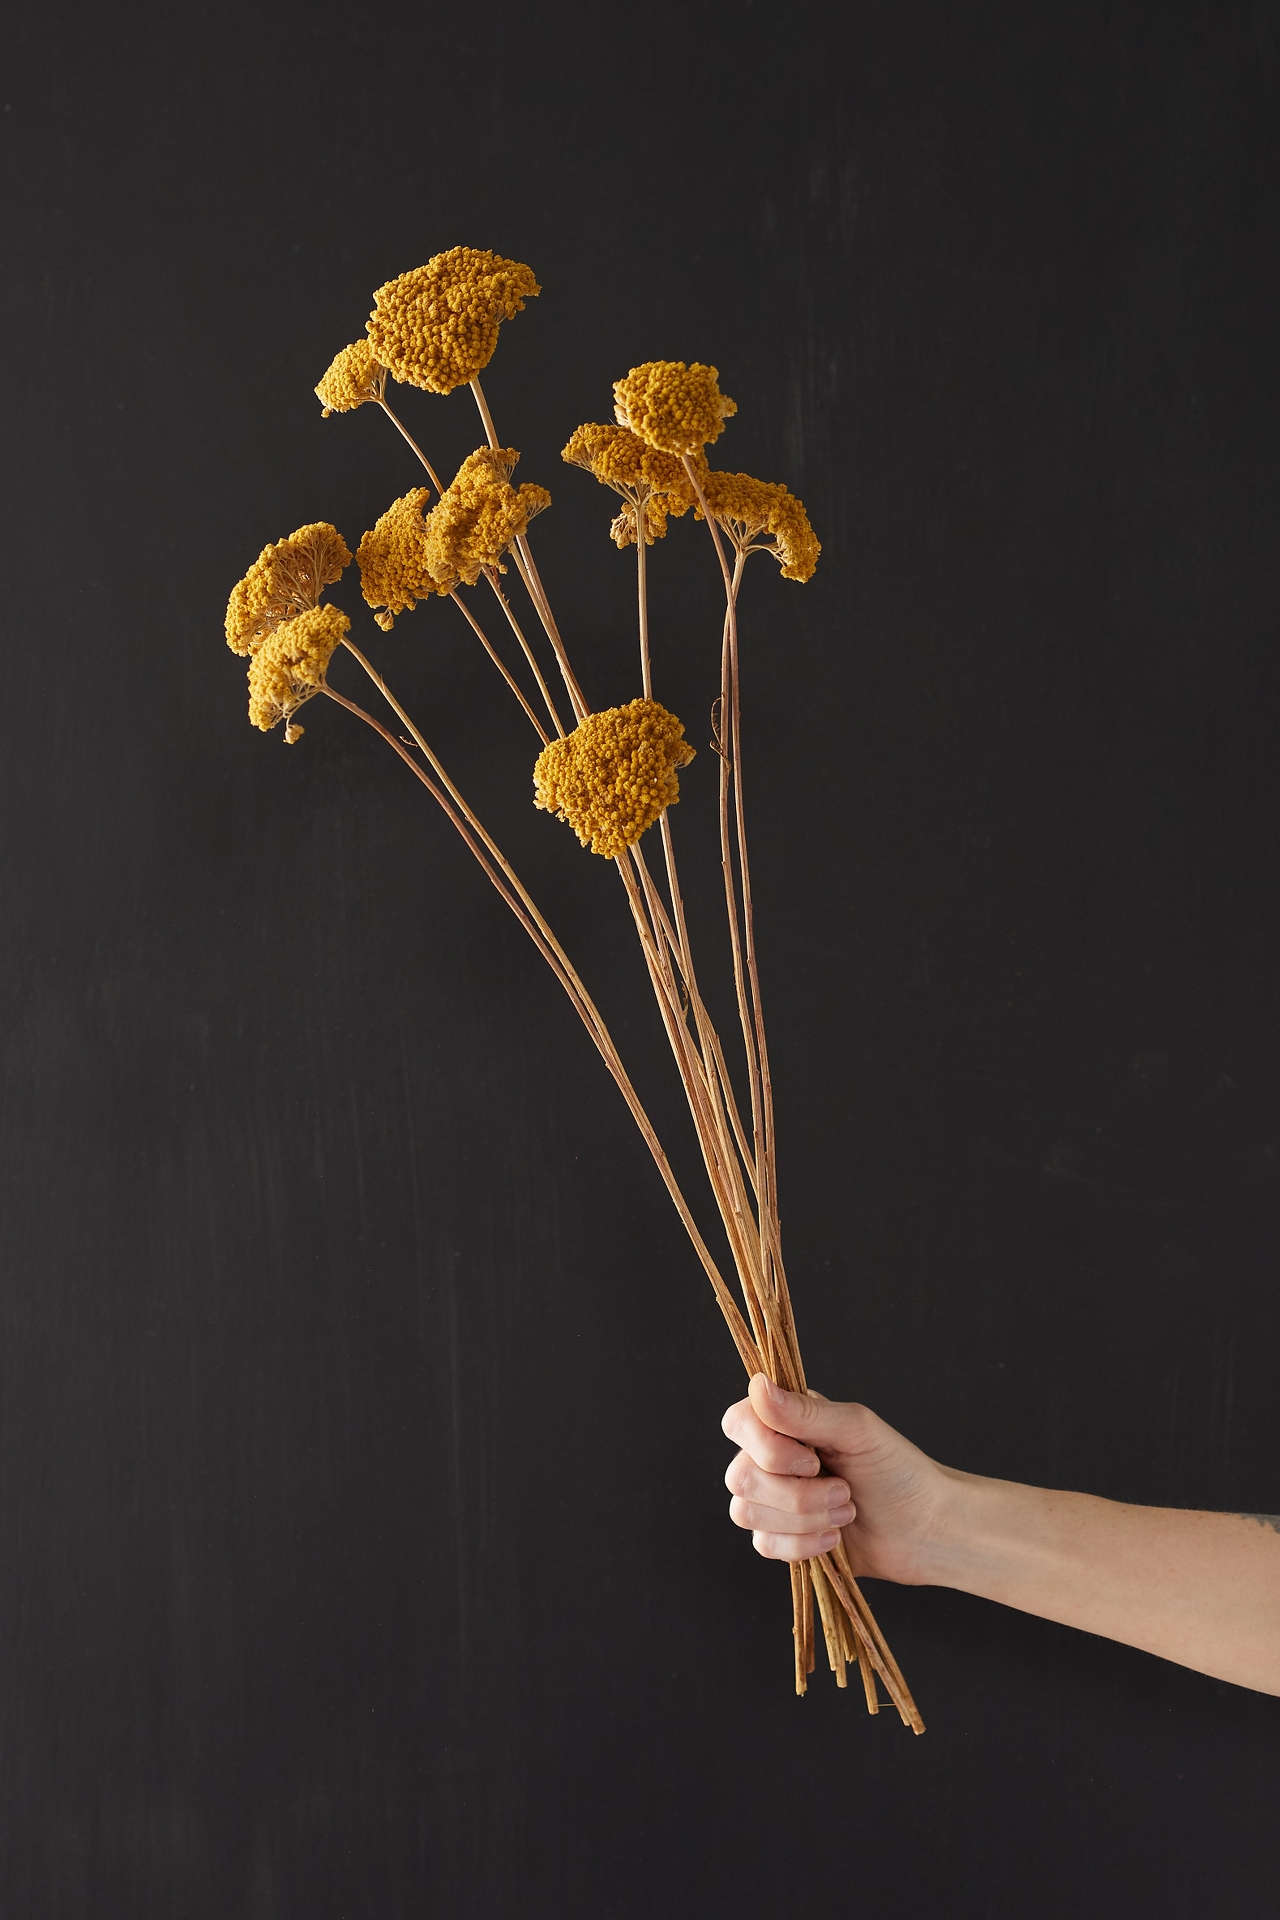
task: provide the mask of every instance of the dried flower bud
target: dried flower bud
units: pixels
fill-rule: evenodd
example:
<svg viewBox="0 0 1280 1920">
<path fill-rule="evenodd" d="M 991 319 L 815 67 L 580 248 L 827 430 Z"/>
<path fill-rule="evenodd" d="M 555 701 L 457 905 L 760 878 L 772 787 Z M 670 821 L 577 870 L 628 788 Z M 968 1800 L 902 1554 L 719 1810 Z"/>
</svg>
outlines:
<svg viewBox="0 0 1280 1920">
<path fill-rule="evenodd" d="M 582 844 L 603 857 L 615 858 L 642 835 L 680 795 L 677 772 L 694 758 L 694 749 L 683 739 L 683 724 L 653 700 L 636 699 L 626 705 L 586 716 L 569 736 L 553 741 L 541 752 L 534 770 L 535 805 L 569 823 Z"/>
<path fill-rule="evenodd" d="M 333 360 L 315 390 L 323 405 L 323 418 L 335 412 L 347 412 L 371 400 L 381 401 L 385 392 L 387 369 L 376 360 L 368 339 L 362 339 L 343 349 Z"/>
<path fill-rule="evenodd" d="M 471 381 L 487 365 L 496 347 L 501 320 L 513 317 L 540 289 L 531 268 L 487 251 L 457 246 L 378 288 L 367 330 L 373 352 L 396 380 L 442 394 Z"/>
<path fill-rule="evenodd" d="M 736 403 L 719 392 L 717 368 L 696 363 L 658 361 L 633 368 L 627 377 L 614 383 L 616 419 L 653 447 L 675 455 L 693 454 L 720 436 L 725 420 L 737 412 Z"/>
<path fill-rule="evenodd" d="M 441 592 L 447 592 L 460 583 L 475 584 L 483 569 L 500 567 L 501 555 L 524 533 L 531 517 L 551 504 L 549 492 L 529 483 L 516 490 L 509 481 L 519 456 L 515 450 L 485 448 L 469 455 L 425 522 L 425 553 L 427 565 Z"/>
<path fill-rule="evenodd" d="M 413 609 L 418 601 L 439 590 L 426 554 L 426 525 L 423 514 L 430 490 L 422 486 L 397 499 L 362 538 L 355 556 L 360 569 L 362 593 L 369 606 L 386 610 L 375 615 L 376 623 L 385 630 L 391 630 L 396 615 Z"/>
<path fill-rule="evenodd" d="M 655 495 L 646 500 L 642 508 L 627 503 L 610 523 L 610 535 L 619 550 L 637 544 L 637 526 L 639 513 L 643 511 L 647 546 L 654 544 L 655 540 L 666 536 L 668 512 L 665 496 Z"/>
<path fill-rule="evenodd" d="M 322 689 L 331 655 L 350 629 L 349 617 L 333 604 L 310 609 L 278 625 L 262 642 L 250 662 L 248 674 L 249 694 L 249 719 L 253 725 L 267 732 L 282 721 L 289 722 L 298 708 Z M 292 745 L 303 729 L 288 726 L 285 740 Z"/>
<path fill-rule="evenodd" d="M 281 542 L 267 546 L 230 596 L 225 625 L 228 646 L 241 655 L 254 654 L 277 625 L 317 605 L 323 588 L 336 582 L 353 557 L 341 536 L 330 523 L 314 523 L 299 529 Z"/>
<path fill-rule="evenodd" d="M 699 468 L 699 481 L 710 513 L 742 550 L 770 552 L 779 562 L 783 578 L 804 582 L 813 575 L 821 549 L 801 501 L 782 484 L 763 482 L 748 475 Z M 700 505 L 695 510 L 698 518 L 703 517 Z"/>
</svg>

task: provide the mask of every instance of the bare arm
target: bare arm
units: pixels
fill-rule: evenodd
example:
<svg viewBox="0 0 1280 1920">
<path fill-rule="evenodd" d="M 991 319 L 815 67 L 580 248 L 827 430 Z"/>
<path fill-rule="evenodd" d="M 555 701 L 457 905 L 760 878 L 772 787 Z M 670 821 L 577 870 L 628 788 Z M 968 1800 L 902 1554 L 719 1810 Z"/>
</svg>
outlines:
<svg viewBox="0 0 1280 1920">
<path fill-rule="evenodd" d="M 751 1530 L 758 1552 L 793 1561 L 830 1548 L 839 1527 L 859 1575 L 951 1587 L 1137 1647 L 1222 1679 L 1280 1696 L 1280 1517 L 1137 1507 L 1076 1493 L 1033 1488 L 941 1467 L 864 1407 L 785 1393 L 757 1375 L 748 1398 L 728 1410 L 723 1428 L 742 1448 L 726 1475 L 734 1523 Z"/>
</svg>

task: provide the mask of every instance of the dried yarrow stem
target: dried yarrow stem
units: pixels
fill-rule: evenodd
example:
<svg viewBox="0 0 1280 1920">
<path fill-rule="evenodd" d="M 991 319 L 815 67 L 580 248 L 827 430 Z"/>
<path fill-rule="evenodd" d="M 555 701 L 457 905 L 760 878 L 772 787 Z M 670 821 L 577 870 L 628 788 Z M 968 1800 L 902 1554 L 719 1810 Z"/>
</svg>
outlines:
<svg viewBox="0 0 1280 1920">
<path fill-rule="evenodd" d="M 511 484 L 518 453 L 501 445 L 478 377 L 494 351 L 500 325 L 540 290 L 529 268 L 474 249 L 456 248 L 379 289 L 366 340 L 339 352 L 316 390 L 327 412 L 346 413 L 372 399 L 391 416 L 433 483 L 400 496 L 361 539 L 357 553 L 362 591 L 383 629 L 422 600 L 447 595 L 463 612 L 536 729 L 542 748 L 535 765 L 535 804 L 569 823 L 583 845 L 616 864 L 681 1080 L 742 1296 L 740 1308 L 701 1232 L 604 1022 L 558 939 L 428 742 L 349 635 L 347 615 L 319 600 L 352 558 L 336 529 L 320 522 L 267 549 L 230 597 L 226 632 L 233 649 L 250 655 L 251 719 L 263 728 L 284 722 L 288 742 L 301 734 L 292 717 L 302 702 L 323 693 L 374 728 L 431 793 L 556 975 L 627 1102 L 710 1281 L 744 1366 L 798 1392 L 807 1389 L 780 1245 L 773 1101 L 758 971 L 745 817 L 737 604 L 747 558 L 770 552 L 788 580 L 807 581 L 821 552 L 802 504 L 783 485 L 710 469 L 705 454 L 737 407 L 719 391 L 717 369 L 697 363 L 649 361 L 614 384 L 616 424 L 578 427 L 562 453 L 622 499 L 611 537 L 636 553 L 641 698 L 592 713 L 574 671 L 528 542 L 528 521 L 551 500 L 542 487 Z M 719 824 L 731 963 L 742 1038 L 746 1112 L 697 983 L 669 816 L 679 796 L 678 772 L 694 758 L 680 721 L 653 698 L 647 591 L 648 548 L 689 509 L 708 524 L 726 592 L 714 743 L 719 769 Z M 916 1733 L 924 1723 L 860 1590 L 842 1541 L 834 1553 L 791 1567 L 796 1688 L 802 1694 L 815 1664 L 814 1608 L 838 1686 L 856 1662 L 870 1713 L 879 1711 L 879 1686 Z M 440 394 L 470 384 L 489 443 L 469 457 L 446 488 L 385 400 L 388 376 Z M 574 726 L 566 732 L 535 650 L 498 579 L 512 561 L 563 680 Z M 528 696 L 461 593 L 482 580 L 494 592 L 537 690 Z M 328 683 L 329 662 L 340 647 L 351 653 L 396 717 L 395 731 Z M 666 888 L 651 873 L 640 842 L 657 826 Z"/>
</svg>

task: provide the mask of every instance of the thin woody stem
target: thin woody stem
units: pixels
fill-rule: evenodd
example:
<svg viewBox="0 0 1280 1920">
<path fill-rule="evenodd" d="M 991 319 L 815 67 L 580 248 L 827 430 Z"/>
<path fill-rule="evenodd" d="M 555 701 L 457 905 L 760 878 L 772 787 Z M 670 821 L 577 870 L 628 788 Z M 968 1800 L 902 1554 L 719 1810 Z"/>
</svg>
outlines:
<svg viewBox="0 0 1280 1920">
<path fill-rule="evenodd" d="M 639 636 L 643 697 L 647 700 L 652 699 L 652 685 L 650 656 L 647 589 L 646 535 L 646 513 L 643 489 L 637 488 L 635 511 L 636 518 L 637 570 Z"/>
<path fill-rule="evenodd" d="M 677 959 L 672 931 L 638 846 L 630 850 L 641 882 L 648 918 L 643 915 L 642 901 L 624 868 L 623 874 L 662 1015 L 686 1092 L 708 1174 L 733 1252 L 744 1296 L 759 1340 L 761 1320 L 765 1327 L 764 1344 L 772 1365 L 778 1366 L 782 1384 L 798 1390 L 801 1375 L 785 1322 L 780 1320 L 761 1257 L 759 1232 L 726 1119 L 712 1045 L 716 1038 L 693 986 L 690 997 L 700 1029 L 698 1043 L 689 1032 L 666 953 Z"/>
<path fill-rule="evenodd" d="M 665 809 L 659 822 L 674 922 L 680 969 L 693 1007 L 704 1064 L 709 1072 L 718 1078 L 724 1060 L 697 988 L 681 890 L 676 871 L 675 854 L 668 814 Z M 633 505 L 636 517 L 637 579 L 639 636 L 643 697 L 652 698 L 652 683 L 648 612 L 646 498 L 639 487 Z M 742 1130 L 730 1088 L 725 1087 L 737 1143 L 742 1150 Z M 750 1166 L 752 1185 L 756 1186 L 755 1168 Z"/>
<path fill-rule="evenodd" d="M 655 886 L 648 895 L 654 914 L 654 925 L 665 941 L 684 986 L 700 1029 L 700 1046 L 710 1045 L 710 1059 L 703 1070 L 713 1073 L 719 1082 L 723 1103 L 729 1116 L 741 1158 L 743 1170 L 754 1191 L 754 1164 L 741 1123 L 718 1036 L 708 1017 L 693 975 L 692 956 L 686 931 L 682 952 L 681 938 L 670 919 Z M 638 865 L 643 864 L 643 855 L 637 847 L 632 850 Z M 679 898 L 678 878 L 672 891 Z M 673 876 L 669 870 L 669 886 Z"/>
<path fill-rule="evenodd" d="M 725 585 L 726 611 L 722 654 L 721 735 L 722 758 L 721 771 L 721 845 L 738 1002 L 751 1084 L 763 1260 L 773 1273 L 797 1362 L 800 1366 L 788 1289 L 782 1264 L 778 1226 L 772 1090 L 754 941 L 754 926 L 741 777 L 741 740 L 736 605 L 746 555 L 739 549 L 732 572 L 693 460 L 685 458 L 684 465 L 713 541 Z M 742 911 L 740 932 L 729 827 L 731 789 L 739 868 L 742 882 Z"/>
<path fill-rule="evenodd" d="M 708 1176 L 730 1244 L 754 1332 L 774 1365 L 783 1337 L 757 1259 L 753 1257 L 755 1228 L 730 1144 L 717 1113 L 713 1082 L 709 1082 L 684 1019 L 664 944 L 649 916 L 660 910 L 647 869 L 639 859 L 635 860 L 643 885 L 643 892 L 621 858 L 617 863 L 629 898 L 659 1008 L 685 1089 Z M 794 1379 L 793 1369 L 783 1368 L 787 1385 Z"/>
<path fill-rule="evenodd" d="M 674 1055 L 702 1153 L 707 1176 L 724 1223 L 758 1349 L 769 1355 L 771 1345 L 763 1328 L 758 1283 L 746 1260 L 746 1252 L 731 1206 L 726 1202 L 721 1165 L 705 1110 L 705 1086 L 690 1055 L 691 1047 L 671 985 L 663 946 L 646 917 L 644 900 L 622 858 L 618 863 L 627 892 L 658 1009 Z"/>
<path fill-rule="evenodd" d="M 485 576 L 518 640 L 536 678 L 550 717 L 559 737 L 564 737 L 565 730 L 533 651 L 505 595 L 502 591 L 494 570 L 485 568 Z"/>
<path fill-rule="evenodd" d="M 833 1554 L 818 1555 L 818 1562 L 843 1606 L 857 1634 L 865 1641 L 870 1662 L 883 1681 L 902 1720 L 918 1734 L 924 1732 L 924 1724 L 901 1672 L 852 1573 L 842 1540 Z"/>
<path fill-rule="evenodd" d="M 729 610 L 732 704 L 732 767 L 735 818 L 741 887 L 747 964 L 762 1089 L 765 1171 L 764 1190 L 765 1208 L 776 1239 L 776 1170 L 773 1096 L 754 935 L 754 914 L 746 833 L 742 771 L 739 664 L 737 622 L 737 590 L 741 577 L 741 566 L 736 567 Z"/>
<path fill-rule="evenodd" d="M 500 444 L 497 437 L 492 418 L 479 378 L 471 379 L 470 386 L 481 416 L 490 448 L 498 449 Z"/>
<path fill-rule="evenodd" d="M 438 494 L 443 493 L 444 489 L 438 477 L 427 458 L 410 433 L 384 398 L 378 397 L 378 403 L 414 451 L 430 478 Z"/>
<path fill-rule="evenodd" d="M 533 725 L 544 746 L 549 744 L 549 737 L 523 692 L 494 648 L 488 637 L 455 588 L 449 596 L 457 605 L 479 638 Z"/>
<path fill-rule="evenodd" d="M 501 853 L 367 660 L 349 641 L 344 641 L 412 734 L 439 777 L 440 787 L 426 774 L 396 737 L 370 714 L 326 685 L 324 692 L 375 729 L 431 792 L 558 977 L 629 1106 L 711 1283 L 744 1365 L 751 1369 L 761 1358 L 728 1288 L 695 1223 L 650 1120 L 631 1083 L 611 1035 L 566 954 Z"/>
<path fill-rule="evenodd" d="M 694 1011 L 704 1065 L 714 1076 L 717 1070 L 712 1061 L 707 1037 L 710 1026 L 697 988 L 681 893 L 676 873 L 674 849 L 668 815 L 665 809 L 659 821 L 676 937 L 673 943 L 677 949 L 680 968 Z M 646 502 L 643 490 L 638 487 L 633 505 L 636 518 L 637 584 L 639 639 L 643 698 L 652 699 L 652 682 L 648 611 Z M 643 857 L 636 848 L 637 861 L 643 871 Z M 754 1167 L 751 1180 L 755 1184 Z"/>
<path fill-rule="evenodd" d="M 591 710 L 570 664 L 566 650 L 535 564 L 527 535 L 520 535 L 511 550 L 522 581 L 554 651 L 576 720 L 581 720 Z"/>
<path fill-rule="evenodd" d="M 764 1261 L 771 1267 L 785 1322 L 788 1326 L 802 1387 L 805 1381 L 781 1250 L 777 1192 L 776 1143 L 772 1084 L 754 937 L 754 917 L 743 797 L 737 601 L 746 556 L 743 550 L 736 557 L 727 612 L 727 636 L 729 648 L 731 697 L 731 764 L 739 870 L 741 879 L 747 967 L 760 1076 L 763 1123 L 763 1159 L 760 1213 Z"/>
<path fill-rule="evenodd" d="M 722 683 L 720 725 L 721 742 L 719 796 L 719 820 L 722 870 L 725 890 L 735 990 L 747 1064 L 755 1151 L 755 1179 L 762 1210 L 768 1193 L 761 1150 L 763 1126 L 763 1101 L 758 1058 L 749 1006 L 730 832 L 730 819 L 733 764 L 731 739 L 727 732 L 731 662 L 727 611 L 722 648 Z"/>
<path fill-rule="evenodd" d="M 678 876 L 674 843 L 668 811 L 664 811 L 659 821 L 668 883 L 682 968 L 694 1013 L 704 1057 L 720 1081 L 726 1107 L 730 1117 L 745 1169 L 754 1189 L 756 1184 L 754 1160 L 747 1146 L 718 1036 L 708 1016 L 697 985 L 681 887 Z"/>
<path fill-rule="evenodd" d="M 752 1216 L 738 1157 L 745 1145 L 737 1115 L 727 1116 L 725 1094 L 732 1106 L 732 1092 L 722 1081 L 723 1056 L 698 992 L 669 823 L 664 812 L 661 828 L 675 931 L 671 944 L 688 991 L 697 1035 L 696 1048 L 675 992 L 674 979 L 660 949 L 654 983 L 680 1072 L 685 1081 L 708 1172 L 730 1237 L 757 1338 L 761 1333 L 753 1306 L 753 1295 L 765 1318 L 770 1359 L 791 1380 L 801 1377 L 792 1331 L 771 1312 L 773 1289 L 768 1249 L 773 1237 L 764 1221 Z M 643 497 L 635 502 L 639 636 L 644 697 L 652 697 L 647 598 L 646 529 Z M 666 918 L 638 849 L 633 850 L 654 927 Z M 756 1195 L 762 1193 L 760 1155 L 744 1155 Z M 640 926 L 639 903 L 632 897 L 633 911 Z M 700 1084 L 695 1090 L 689 1078 L 695 1071 Z M 744 1038 L 751 1036 L 744 1009 Z"/>
</svg>

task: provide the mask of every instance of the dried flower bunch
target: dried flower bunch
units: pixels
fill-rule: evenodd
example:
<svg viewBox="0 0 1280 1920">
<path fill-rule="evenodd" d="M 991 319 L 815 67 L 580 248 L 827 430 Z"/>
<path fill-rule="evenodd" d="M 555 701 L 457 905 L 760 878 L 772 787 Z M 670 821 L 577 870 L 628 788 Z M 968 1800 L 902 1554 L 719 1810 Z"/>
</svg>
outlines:
<svg viewBox="0 0 1280 1920">
<path fill-rule="evenodd" d="M 615 422 L 579 425 L 562 453 L 622 500 L 610 537 L 635 551 L 640 695 L 596 712 L 587 705 L 527 538 L 531 519 L 551 503 L 543 486 L 512 483 L 519 453 L 500 444 L 479 378 L 497 346 L 500 327 L 540 290 L 529 267 L 482 250 L 457 246 L 379 288 L 364 338 L 338 352 L 315 390 L 328 416 L 374 402 L 391 418 L 428 478 L 391 503 L 355 551 L 363 597 L 382 630 L 431 597 L 452 599 L 525 713 L 541 744 L 534 765 L 534 805 L 568 824 L 584 847 L 615 864 L 690 1110 L 737 1284 L 736 1295 L 702 1233 L 606 1025 L 561 942 L 431 745 L 351 637 L 348 614 L 321 599 L 353 557 L 331 524 L 308 525 L 263 552 L 232 592 L 225 622 L 229 646 L 249 659 L 250 720 L 264 730 L 283 723 L 290 744 L 303 733 L 293 717 L 304 702 L 323 694 L 375 729 L 436 800 L 550 966 L 627 1102 L 700 1260 L 745 1367 L 798 1392 L 806 1386 L 780 1244 L 773 1101 L 757 962 L 743 792 L 738 600 L 749 555 L 771 553 L 787 580 L 809 580 L 821 551 L 801 502 L 782 485 L 711 468 L 706 454 L 737 410 L 712 365 L 658 360 L 633 368 L 614 385 Z M 713 724 L 729 953 L 743 1048 L 736 1078 L 699 990 L 669 815 L 694 754 L 681 721 L 654 698 L 647 593 L 648 549 L 689 512 L 708 526 L 725 593 Z M 924 1730 L 908 1688 L 856 1582 L 844 1545 L 791 1569 L 796 1691 L 803 1693 L 815 1664 L 814 1605 L 838 1685 L 856 1663 L 873 1714 L 883 1685 L 906 1725 Z M 392 381 L 442 395 L 469 385 L 487 440 L 445 485 L 386 397 Z M 339 652 L 353 656 L 395 718 L 393 728 L 328 681 Z M 464 590 L 488 591 L 508 633 L 505 658 Z M 542 637 L 529 637 L 501 581 L 512 564 Z M 655 828 L 660 842 L 661 878 L 640 843 Z M 551 690 L 558 675 L 568 725 Z"/>
</svg>

